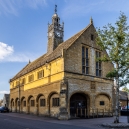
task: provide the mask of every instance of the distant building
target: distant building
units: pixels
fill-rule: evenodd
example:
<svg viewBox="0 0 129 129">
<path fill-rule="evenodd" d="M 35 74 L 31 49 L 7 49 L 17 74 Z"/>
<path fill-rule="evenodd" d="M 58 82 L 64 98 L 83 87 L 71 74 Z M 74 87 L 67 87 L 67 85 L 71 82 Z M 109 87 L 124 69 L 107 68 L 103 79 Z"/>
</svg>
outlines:
<svg viewBox="0 0 129 129">
<path fill-rule="evenodd" d="M 127 101 L 128 93 L 125 91 L 120 91 L 119 95 L 120 93 L 120 102 L 122 107 L 127 105 Z"/>
<path fill-rule="evenodd" d="M 3 102 L 2 98 L 0 101 L 0 106 L 2 106 Z"/>
<path fill-rule="evenodd" d="M 10 94 L 4 94 L 3 101 L 2 105 L 8 107 L 9 107 Z"/>
</svg>

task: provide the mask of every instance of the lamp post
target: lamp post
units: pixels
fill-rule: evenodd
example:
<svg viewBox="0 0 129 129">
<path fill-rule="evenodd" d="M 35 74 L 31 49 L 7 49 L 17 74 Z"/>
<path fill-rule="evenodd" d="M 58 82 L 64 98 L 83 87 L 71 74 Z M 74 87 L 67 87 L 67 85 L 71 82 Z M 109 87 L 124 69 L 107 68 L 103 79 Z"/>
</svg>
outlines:
<svg viewBox="0 0 129 129">
<path fill-rule="evenodd" d="M 128 103 L 129 99 L 128 101 L 128 93 L 127 95 L 127 123 L 129 123 L 129 114 Z"/>
<path fill-rule="evenodd" d="M 19 80 L 19 84 L 18 89 L 19 101 L 19 114 L 20 112 L 20 77 Z"/>
</svg>

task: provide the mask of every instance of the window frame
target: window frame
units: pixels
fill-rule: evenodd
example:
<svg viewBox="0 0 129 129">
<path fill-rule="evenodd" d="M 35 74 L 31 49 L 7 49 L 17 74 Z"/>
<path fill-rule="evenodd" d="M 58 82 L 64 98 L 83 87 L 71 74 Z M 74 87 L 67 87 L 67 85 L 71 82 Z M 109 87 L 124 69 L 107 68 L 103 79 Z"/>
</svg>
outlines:
<svg viewBox="0 0 129 129">
<path fill-rule="evenodd" d="M 59 107 L 60 105 L 60 101 L 59 97 L 54 97 L 56 98 L 52 98 L 52 107 Z"/>
<path fill-rule="evenodd" d="M 105 105 L 105 101 L 100 101 L 100 106 L 104 106 Z"/>
<path fill-rule="evenodd" d="M 100 61 L 96 61 L 96 65 L 95 63 L 96 67 L 96 75 L 97 77 L 101 77 L 102 75 L 102 62 Z M 96 54 L 95 52 L 96 56 L 96 59 L 101 57 L 101 52 L 96 50 Z"/>
<path fill-rule="evenodd" d="M 37 79 L 39 79 L 43 77 L 44 77 L 44 70 L 39 70 L 41 71 L 37 72 Z"/>
<path fill-rule="evenodd" d="M 26 107 L 26 100 L 23 101 L 23 106 Z"/>
<path fill-rule="evenodd" d="M 40 101 L 40 107 L 45 107 L 46 106 L 46 102 L 45 98 L 41 98 Z"/>
<path fill-rule="evenodd" d="M 94 41 L 94 36 L 95 35 L 91 34 L 91 41 Z"/>
<path fill-rule="evenodd" d="M 33 107 L 35 106 L 35 100 L 30 100 L 31 105 L 30 103 L 31 107 Z"/>
<path fill-rule="evenodd" d="M 89 48 L 85 46 L 82 46 L 82 74 L 87 75 L 89 74 Z"/>
<path fill-rule="evenodd" d="M 28 76 L 28 82 L 33 82 L 34 80 L 34 74 L 32 74 Z"/>
</svg>

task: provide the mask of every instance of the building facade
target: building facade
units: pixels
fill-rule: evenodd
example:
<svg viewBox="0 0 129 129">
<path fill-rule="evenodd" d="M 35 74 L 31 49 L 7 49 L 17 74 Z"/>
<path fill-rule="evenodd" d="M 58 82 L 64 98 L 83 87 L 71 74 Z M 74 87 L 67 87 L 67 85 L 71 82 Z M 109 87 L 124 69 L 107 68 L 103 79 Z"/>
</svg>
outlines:
<svg viewBox="0 0 129 129">
<path fill-rule="evenodd" d="M 6 107 L 9 107 L 10 98 L 10 94 L 4 94 L 3 101 L 2 105 Z"/>
<path fill-rule="evenodd" d="M 74 116 L 81 115 L 82 117 L 85 113 L 85 116 L 89 115 L 94 111 L 92 110 L 99 112 L 112 110 L 113 105 L 112 101 L 113 93 L 113 80 L 106 78 L 106 74 L 114 67 L 112 63 L 97 62 L 95 57 L 100 57 L 104 55 L 108 56 L 106 51 L 101 51 L 100 47 L 96 45 L 95 39 L 97 36 L 95 28 L 93 24 L 92 18 L 89 25 L 81 31 L 76 34 L 69 39 L 63 42 L 64 30 L 64 23 L 60 24 L 60 20 L 55 7 L 55 13 L 52 17 L 52 23 L 48 25 L 48 44 L 47 53 L 32 62 L 30 62 L 18 73 L 10 80 L 10 107 L 12 111 L 17 112 L 31 113 L 34 114 L 47 116 L 58 117 L 58 119 L 68 119 Z"/>
<path fill-rule="evenodd" d="M 120 97 L 120 106 L 123 107 L 127 106 L 127 101 L 129 101 L 128 99 L 129 97 L 128 93 L 125 91 L 119 91 Z"/>
</svg>

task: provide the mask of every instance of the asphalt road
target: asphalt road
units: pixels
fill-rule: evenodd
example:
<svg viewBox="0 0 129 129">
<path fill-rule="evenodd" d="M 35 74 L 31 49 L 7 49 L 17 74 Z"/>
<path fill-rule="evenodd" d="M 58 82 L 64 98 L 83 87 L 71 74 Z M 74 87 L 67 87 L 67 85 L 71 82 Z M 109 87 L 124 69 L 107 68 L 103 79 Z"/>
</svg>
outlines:
<svg viewBox="0 0 129 129">
<path fill-rule="evenodd" d="M 114 118 L 112 117 L 94 118 L 86 119 L 74 119 L 63 121 L 64 120 L 59 120 L 56 118 L 52 118 L 46 117 L 27 114 L 17 113 L 0 113 L 0 129 L 106 129 L 102 127 L 101 124 L 106 123 L 112 123 L 114 120 Z M 124 124 L 125 123 L 126 125 L 127 121 L 127 117 L 123 116 L 120 116 L 120 122 Z"/>
<path fill-rule="evenodd" d="M 32 116 L 32 120 L 30 116 L 29 115 L 29 119 L 27 115 L 25 116 L 23 117 L 25 118 L 21 118 L 20 115 L 21 115 L 23 114 L 19 114 L 19 116 L 20 117 L 11 116 L 6 113 L 7 114 L 3 113 L 0 113 L 0 129 L 94 129 L 92 128 L 87 127 L 83 127 L 76 125 L 71 125 L 67 124 L 67 121 L 66 124 L 59 123 L 62 121 L 51 119 L 49 120 L 48 118 L 46 122 L 46 120 L 39 120 L 41 119 L 35 120 L 34 118 L 36 117 Z M 48 122 L 49 121 L 51 122 Z M 57 122 L 54 122 L 55 121 Z"/>
</svg>

